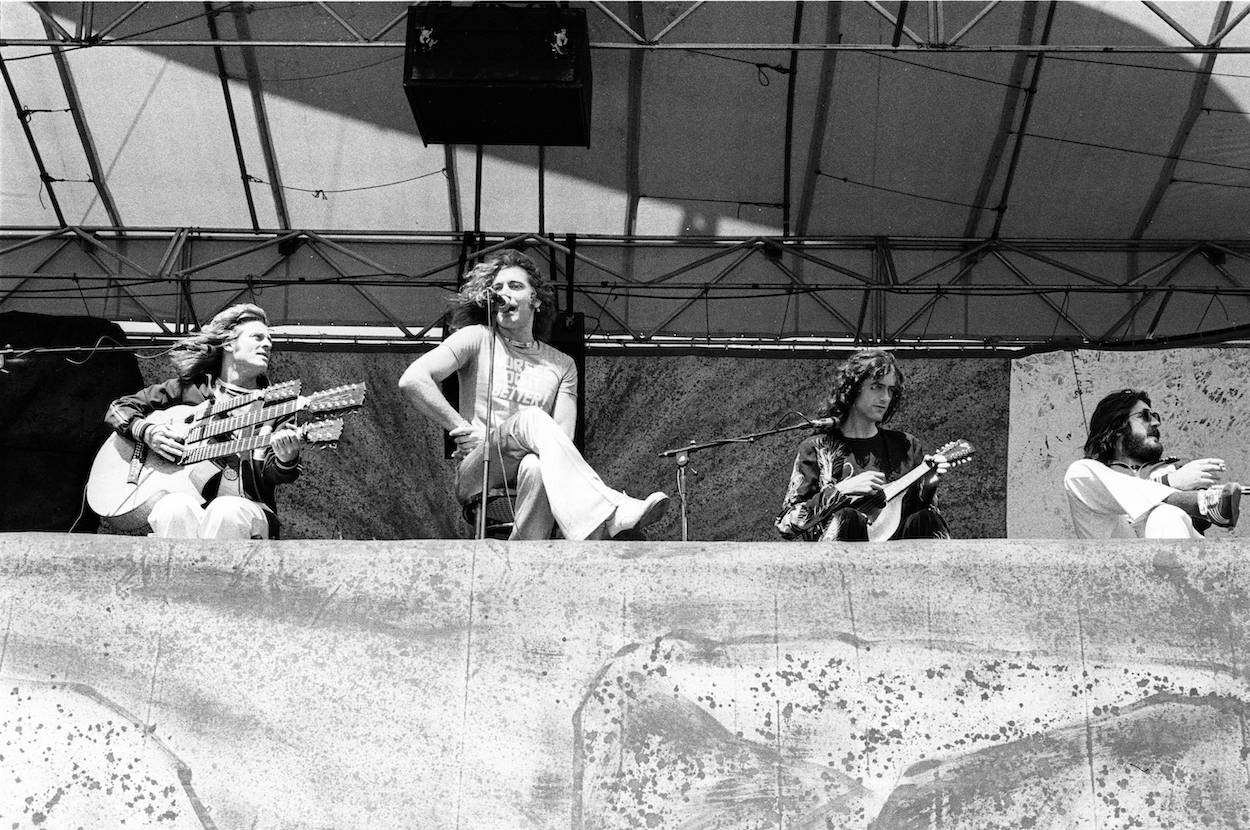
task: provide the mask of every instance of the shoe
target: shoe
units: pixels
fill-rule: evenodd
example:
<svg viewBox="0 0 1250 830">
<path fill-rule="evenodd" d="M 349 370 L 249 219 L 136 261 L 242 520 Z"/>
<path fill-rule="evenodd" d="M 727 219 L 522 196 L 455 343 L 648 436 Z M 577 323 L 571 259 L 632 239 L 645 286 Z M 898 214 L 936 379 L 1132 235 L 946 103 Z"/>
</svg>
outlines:
<svg viewBox="0 0 1250 830">
<path fill-rule="evenodd" d="M 1201 502 L 1205 515 L 1214 525 L 1230 529 L 1236 526 L 1239 515 L 1239 504 L 1242 493 L 1242 484 L 1235 482 L 1230 482 L 1221 486 L 1208 488 L 1203 491 Z"/>
<path fill-rule="evenodd" d="M 645 527 L 659 520 L 667 510 L 670 500 L 669 496 L 662 492 L 653 492 L 645 500 L 633 499 L 617 507 L 607 526 L 607 536 L 611 538 L 625 532 Z"/>
</svg>

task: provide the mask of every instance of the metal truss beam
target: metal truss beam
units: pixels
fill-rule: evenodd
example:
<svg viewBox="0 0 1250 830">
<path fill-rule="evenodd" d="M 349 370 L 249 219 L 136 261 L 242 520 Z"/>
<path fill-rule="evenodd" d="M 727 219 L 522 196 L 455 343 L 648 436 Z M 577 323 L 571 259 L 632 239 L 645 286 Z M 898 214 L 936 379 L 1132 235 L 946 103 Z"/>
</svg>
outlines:
<svg viewBox="0 0 1250 830">
<path fill-rule="evenodd" d="M 1250 54 L 1250 45 L 1202 45 L 1050 44 L 1046 45 L 1016 44 L 953 45 L 933 44 L 901 44 L 896 47 L 888 43 L 802 43 L 768 42 L 739 43 L 723 42 L 645 43 L 592 42 L 589 48 L 607 50 L 755 52 L 765 51 L 856 52 L 881 52 L 946 54 L 950 55 L 992 53 L 1081 54 Z M 205 40 L 104 39 L 91 41 L 81 39 L 53 40 L 38 38 L 0 38 L 0 47 L 127 47 L 150 48 L 232 46 L 258 48 L 364 49 L 404 49 L 404 41 L 229 40 L 213 42 Z"/>
<path fill-rule="evenodd" d="M 84 158 L 87 164 L 91 180 L 109 219 L 113 225 L 121 225 L 123 222 L 107 182 L 105 171 L 100 159 L 90 127 L 86 120 L 75 80 L 61 47 L 52 47 L 52 54 L 69 110 L 80 140 Z M 43 19 L 47 27 L 50 15 Z"/>
<path fill-rule="evenodd" d="M 984 28 L 980 25 L 992 12 L 1014 6 L 994 0 L 985 3 L 955 34 L 947 36 L 948 7 L 936 0 L 925 3 L 924 36 L 906 24 L 909 3 L 899 3 L 895 14 L 878 0 L 862 0 L 861 4 L 890 23 L 879 40 L 845 43 L 831 38 L 823 41 L 789 42 L 702 41 L 668 42 L 664 40 L 683 23 L 686 30 L 694 28 L 685 22 L 704 3 L 692 2 L 653 36 L 649 36 L 635 15 L 627 22 L 602 0 L 590 0 L 589 9 L 624 39 L 591 42 L 592 50 L 754 51 L 819 51 L 922 52 L 935 54 L 1004 53 L 1191 54 L 1250 53 L 1250 45 L 1225 46 L 1222 41 L 1250 15 L 1250 5 L 1220 27 L 1205 41 L 1197 37 L 1171 15 L 1165 3 L 1142 0 L 1142 5 L 1165 24 L 1172 41 L 1166 44 L 1092 43 L 1028 44 L 1006 42 L 968 43 L 971 34 Z M 142 37 L 109 36 L 145 4 L 134 5 L 102 30 L 94 33 L 80 20 L 73 35 L 67 31 L 36 3 L 34 7 L 53 27 L 49 38 L 0 38 L 0 46 L 127 46 L 144 48 L 213 46 L 214 42 L 196 39 L 158 39 Z M 241 40 L 218 44 L 289 48 L 363 48 L 404 49 L 403 40 L 381 40 L 405 19 L 403 11 L 370 37 L 351 25 L 326 2 L 307 3 L 310 16 L 333 18 L 342 33 L 342 39 L 299 39 Z"/>
<path fill-rule="evenodd" d="M 10 96 L 14 111 L 21 124 L 33 160 L 39 173 L 42 186 L 46 188 L 51 205 L 59 223 L 63 226 L 67 223 L 52 183 L 58 180 L 51 176 L 44 162 L 43 157 L 29 123 L 30 112 L 23 106 L 4 59 L 0 55 L 0 72 Z"/>
<path fill-rule="evenodd" d="M 1202 113 L 1216 58 L 1212 53 L 1203 56 L 1196 71 L 1187 108 L 1178 125 L 1153 188 L 1131 233 L 1131 238 L 1141 238 L 1153 221 L 1167 191 L 1173 182 L 1177 165 L 1191 133 Z M 1227 22 L 1230 3 L 1224 2 L 1219 5 L 1213 24 L 1212 37 L 1216 36 Z M 1157 14 L 1163 14 L 1162 10 L 1156 9 Z"/>
<path fill-rule="evenodd" d="M 230 8 L 240 40 L 243 65 L 252 100 L 253 112 L 278 222 L 283 228 L 290 227 L 290 223 L 277 155 L 271 132 L 264 91 L 255 51 L 251 46 L 248 12 L 238 4 L 231 4 Z M 227 41 L 217 41 L 216 44 L 224 45 Z"/>
<path fill-rule="evenodd" d="M 568 285 L 573 309 L 595 320 L 597 350 L 714 348 L 815 350 L 871 343 L 910 349 L 1113 347 L 1221 332 L 1250 332 L 1250 242 L 1215 240 L 954 239 L 942 238 L 774 237 L 721 238 L 589 236 L 559 242 L 536 234 L 484 235 L 475 259 L 509 247 L 562 255 L 578 269 Z M 452 232 L 424 234 L 128 228 L 68 228 L 56 230 L 0 228 L 0 310 L 23 309 L 102 316 L 152 326 L 155 340 L 176 336 L 196 324 L 196 314 L 246 299 L 281 309 L 283 324 L 315 327 L 317 341 L 348 347 L 365 341 L 414 350 L 438 341 L 447 300 L 458 286 L 461 238 Z M 630 256 L 647 263 L 648 273 L 629 275 L 622 266 Z M 707 315 L 686 313 L 697 303 L 707 304 Z"/>
</svg>

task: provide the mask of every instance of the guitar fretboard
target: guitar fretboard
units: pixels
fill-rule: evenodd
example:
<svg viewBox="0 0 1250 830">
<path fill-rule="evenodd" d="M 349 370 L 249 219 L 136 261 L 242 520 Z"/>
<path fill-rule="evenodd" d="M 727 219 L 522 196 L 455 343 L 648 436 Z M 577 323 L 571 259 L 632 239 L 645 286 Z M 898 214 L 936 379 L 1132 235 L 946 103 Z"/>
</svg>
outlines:
<svg viewBox="0 0 1250 830">
<path fill-rule="evenodd" d="M 200 425 L 194 437 L 188 435 L 187 444 L 222 435 L 289 415 L 300 410 L 299 400 L 291 400 L 284 403 L 265 407 L 261 410 L 210 421 Z"/>
<path fill-rule="evenodd" d="M 228 429 L 217 429 L 217 425 L 225 422 L 224 420 L 212 421 L 214 417 L 251 404 L 259 400 L 297 399 L 302 382 L 298 380 L 293 380 L 248 393 L 217 398 L 205 414 L 190 427 L 184 441 L 192 442 L 215 436 L 242 426 L 235 426 Z"/>
<path fill-rule="evenodd" d="M 197 446 L 185 454 L 179 461 L 180 466 L 251 451 L 270 444 L 271 432 L 266 434 L 253 436 Z"/>
</svg>

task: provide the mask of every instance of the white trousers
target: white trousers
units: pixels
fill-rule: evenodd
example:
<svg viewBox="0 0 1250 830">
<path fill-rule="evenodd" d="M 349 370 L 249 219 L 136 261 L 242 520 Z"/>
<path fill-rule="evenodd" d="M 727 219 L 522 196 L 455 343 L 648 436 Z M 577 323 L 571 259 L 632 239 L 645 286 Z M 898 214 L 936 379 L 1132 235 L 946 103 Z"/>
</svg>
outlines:
<svg viewBox="0 0 1250 830">
<path fill-rule="evenodd" d="M 1163 502 L 1177 490 L 1157 482 L 1123 474 L 1089 458 L 1075 462 L 1068 468 L 1064 481 L 1077 538 L 1106 538 L 1197 539 L 1204 538 L 1195 530 L 1191 516 L 1178 507 Z"/>
<path fill-rule="evenodd" d="M 204 506 L 194 497 L 187 494 L 175 493 L 163 496 L 153 508 L 149 517 L 149 524 L 153 530 L 152 535 L 163 538 L 229 539 L 242 540 L 257 538 L 264 539 L 269 537 L 269 523 L 264 509 L 256 502 L 236 496 L 222 496 L 214 499 Z"/>
<path fill-rule="evenodd" d="M 571 440 L 550 415 L 539 408 L 522 409 L 492 431 L 488 488 L 496 488 L 507 484 L 515 489 L 513 539 L 548 539 L 553 525 L 558 525 L 565 538 L 578 541 L 590 537 L 612 516 L 617 506 L 630 500 L 626 494 L 608 487 L 586 461 Z M 457 471 L 457 497 L 462 504 L 475 499 L 480 494 L 483 447 L 479 447 L 462 459 Z"/>
</svg>

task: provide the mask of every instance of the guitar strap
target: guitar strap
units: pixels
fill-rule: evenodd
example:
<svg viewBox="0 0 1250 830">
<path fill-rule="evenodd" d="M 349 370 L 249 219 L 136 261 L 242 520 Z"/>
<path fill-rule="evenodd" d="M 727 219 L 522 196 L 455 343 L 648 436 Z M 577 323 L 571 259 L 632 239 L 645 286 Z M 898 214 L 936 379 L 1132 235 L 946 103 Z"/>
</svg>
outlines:
<svg viewBox="0 0 1250 830">
<path fill-rule="evenodd" d="M 245 465 L 250 467 L 246 453 L 222 457 L 217 463 L 220 471 L 218 475 L 218 485 L 215 497 L 226 496 L 235 496 L 248 498 L 243 479 Z M 247 394 L 251 391 L 230 385 L 218 378 L 213 381 L 214 400 Z M 240 407 L 229 410 L 218 417 L 226 418 L 259 412 L 264 406 L 264 399 L 256 399 Z M 255 433 L 257 427 L 251 426 L 222 437 L 223 440 L 245 437 Z"/>
<path fill-rule="evenodd" d="M 141 475 L 143 471 L 144 463 L 146 459 L 148 447 L 144 442 L 135 440 L 129 465 L 128 475 L 126 481 L 130 485 L 136 485 L 139 481 Z"/>
<path fill-rule="evenodd" d="M 242 453 L 222 458 L 221 475 L 217 496 L 229 495 L 247 498 L 243 477 L 250 472 L 250 453 Z M 255 434 L 258 426 L 253 425 L 236 431 L 228 438 L 245 438 Z M 254 413 L 263 408 L 263 401 L 258 400 L 245 405 L 239 413 Z"/>
</svg>

